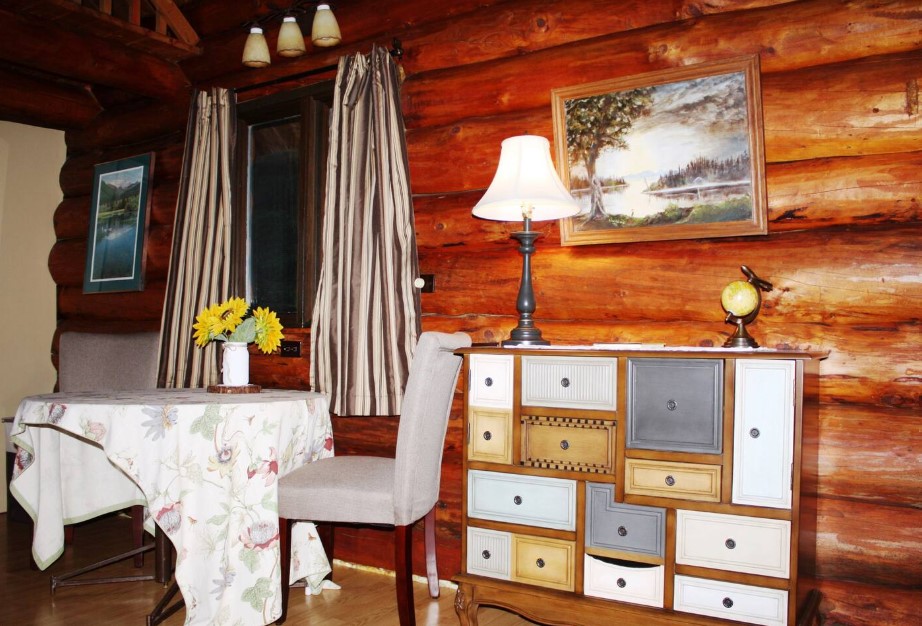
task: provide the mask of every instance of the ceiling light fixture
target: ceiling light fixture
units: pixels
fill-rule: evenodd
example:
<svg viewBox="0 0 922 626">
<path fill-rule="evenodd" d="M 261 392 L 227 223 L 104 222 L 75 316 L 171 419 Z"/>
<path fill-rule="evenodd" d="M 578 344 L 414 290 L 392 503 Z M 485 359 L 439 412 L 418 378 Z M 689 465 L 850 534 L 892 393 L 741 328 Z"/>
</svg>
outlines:
<svg viewBox="0 0 922 626">
<path fill-rule="evenodd" d="M 338 23 L 329 4 L 315 0 L 295 0 L 288 9 L 276 9 L 254 21 L 248 23 L 249 33 L 244 46 L 242 61 L 247 67 L 262 68 L 271 64 L 269 48 L 264 32 L 268 24 L 281 20 L 276 49 L 280 56 L 289 58 L 303 55 L 306 51 L 305 40 L 298 22 L 299 17 L 314 13 L 311 31 L 311 40 L 313 45 L 319 47 L 330 47 L 339 44 L 342 38 Z"/>
</svg>

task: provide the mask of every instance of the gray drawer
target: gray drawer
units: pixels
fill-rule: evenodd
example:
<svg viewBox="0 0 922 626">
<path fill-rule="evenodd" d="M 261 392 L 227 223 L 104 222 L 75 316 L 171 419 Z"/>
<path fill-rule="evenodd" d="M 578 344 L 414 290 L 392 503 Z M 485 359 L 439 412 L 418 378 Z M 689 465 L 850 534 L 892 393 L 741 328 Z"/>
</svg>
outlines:
<svg viewBox="0 0 922 626">
<path fill-rule="evenodd" d="M 587 483 L 586 524 L 586 543 L 587 547 L 642 554 L 663 558 L 665 549 L 665 508 L 619 504 L 614 502 L 614 484 Z"/>
<path fill-rule="evenodd" d="M 722 448 L 723 380 L 723 361 L 719 359 L 627 359 L 627 420 L 626 443 L 628 448 L 713 454 L 719 454 Z"/>
</svg>

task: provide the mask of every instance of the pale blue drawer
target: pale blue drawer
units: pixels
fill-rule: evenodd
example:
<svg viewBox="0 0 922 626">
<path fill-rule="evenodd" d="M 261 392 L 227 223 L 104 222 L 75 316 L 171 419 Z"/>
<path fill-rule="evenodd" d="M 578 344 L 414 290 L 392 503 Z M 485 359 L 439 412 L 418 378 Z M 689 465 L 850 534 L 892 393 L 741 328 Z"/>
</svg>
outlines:
<svg viewBox="0 0 922 626">
<path fill-rule="evenodd" d="M 469 470 L 468 475 L 468 517 L 563 530 L 574 531 L 576 526 L 576 481 L 570 480 L 475 470 Z"/>
</svg>

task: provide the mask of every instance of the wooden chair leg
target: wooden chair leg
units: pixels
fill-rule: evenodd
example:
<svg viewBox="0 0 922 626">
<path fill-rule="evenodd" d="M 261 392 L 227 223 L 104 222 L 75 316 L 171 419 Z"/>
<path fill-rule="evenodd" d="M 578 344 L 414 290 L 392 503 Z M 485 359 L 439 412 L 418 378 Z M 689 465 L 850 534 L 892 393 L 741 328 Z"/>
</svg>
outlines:
<svg viewBox="0 0 922 626">
<path fill-rule="evenodd" d="M 144 518 L 144 505 L 133 505 L 131 508 L 131 535 L 133 548 L 141 548 L 144 544 L 144 530 L 143 526 Z M 134 566 L 141 569 L 144 565 L 144 553 L 142 552 L 134 557 Z"/>
<path fill-rule="evenodd" d="M 439 582 L 437 566 L 435 529 L 436 521 L 436 511 L 434 506 L 424 518 L 424 529 L 427 575 L 430 598 L 438 598 L 440 594 Z"/>
<path fill-rule="evenodd" d="M 398 611 L 400 626 L 415 626 L 415 608 L 413 596 L 412 577 L 412 525 L 395 526 L 395 568 Z"/>
<path fill-rule="evenodd" d="M 283 624 L 287 618 L 287 609 L 290 592 L 291 542 L 292 527 L 295 521 L 279 517 L 279 536 L 281 587 L 281 612 L 280 617 L 276 620 L 275 624 Z"/>
<path fill-rule="evenodd" d="M 64 526 L 64 540 L 65 546 L 69 546 L 73 544 L 75 535 L 75 525 L 69 524 Z"/>
</svg>

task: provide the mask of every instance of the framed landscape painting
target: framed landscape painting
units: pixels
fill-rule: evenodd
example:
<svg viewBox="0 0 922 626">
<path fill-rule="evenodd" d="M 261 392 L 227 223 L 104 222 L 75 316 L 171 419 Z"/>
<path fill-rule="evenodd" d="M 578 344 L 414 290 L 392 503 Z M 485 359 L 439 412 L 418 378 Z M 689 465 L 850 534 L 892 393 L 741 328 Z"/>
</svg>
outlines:
<svg viewBox="0 0 922 626">
<path fill-rule="evenodd" d="M 146 232 L 148 221 L 149 187 L 152 176 L 153 154 L 147 153 L 138 156 L 96 165 L 94 169 L 94 179 L 91 204 L 87 254 L 84 281 L 84 293 L 90 293 L 143 290 Z"/>
<path fill-rule="evenodd" d="M 656 71 L 648 74 L 552 90 L 552 102 L 558 171 L 580 208 L 579 214 L 561 221 L 561 242 L 565 245 L 757 235 L 766 233 L 766 201 L 758 56 Z"/>
</svg>

